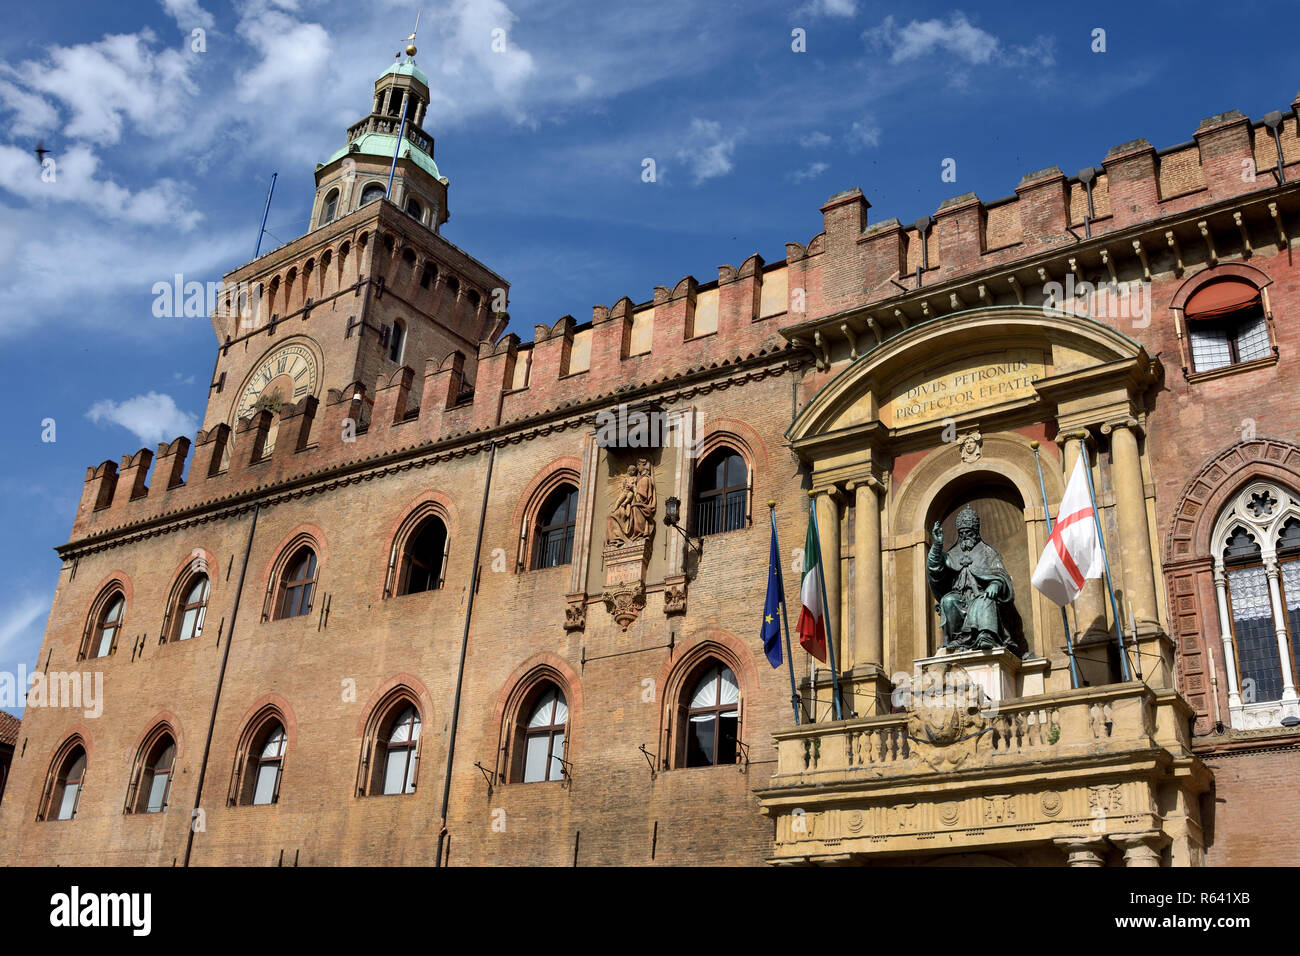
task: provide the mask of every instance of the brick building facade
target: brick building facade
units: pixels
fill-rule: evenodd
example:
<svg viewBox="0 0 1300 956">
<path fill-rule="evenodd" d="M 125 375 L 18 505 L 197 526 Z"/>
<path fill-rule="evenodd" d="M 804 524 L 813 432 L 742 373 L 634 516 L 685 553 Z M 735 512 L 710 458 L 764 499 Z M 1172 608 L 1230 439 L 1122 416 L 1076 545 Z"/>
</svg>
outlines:
<svg viewBox="0 0 1300 956">
<path fill-rule="evenodd" d="M 1300 422 L 1286 384 L 1296 381 L 1300 282 L 1289 245 L 1300 218 L 1300 140 L 1294 108 L 1256 123 L 1234 111 L 1206 119 L 1191 142 L 1157 151 L 1143 139 L 1111 149 L 1099 168 L 1069 178 L 1054 168 L 1026 175 L 1007 200 L 957 196 L 917 224 L 870 223 L 861 191 L 838 193 L 823 206 L 825 230 L 772 264 L 755 255 L 704 283 L 692 278 L 537 328 L 531 343 L 507 333 L 508 283 L 441 236 L 449 195 L 422 124 L 428 80 L 408 59 L 379 78 L 371 111 L 317 174 L 311 230 L 225 277 L 230 296 L 212 317 L 219 348 L 202 431 L 88 469 L 38 664 L 44 674 L 102 674 L 102 713 L 29 703 L 0 820 L 5 862 L 39 864 L 433 864 L 612 865 L 976 861 L 1030 864 L 1192 865 L 1287 862 L 1297 717 L 1293 644 L 1300 634 Z M 931 528 L 972 504 L 1012 574 L 1027 653 L 994 668 L 1007 681 L 997 714 L 960 713 L 972 732 L 946 735 L 932 711 L 899 703 L 909 674 L 936 666 L 937 621 L 922 573 Z M 791 550 L 802 544 L 811 495 L 817 511 L 845 715 L 832 720 L 830 672 L 796 659 L 807 720 L 794 725 L 787 672 L 768 667 L 756 632 L 766 584 L 770 500 L 784 548 L 787 600 L 799 607 Z M 1129 648 L 1126 671 L 1114 646 L 1114 607 L 1093 581 L 1069 612 L 1080 680 L 1073 679 L 1060 613 L 1027 580 L 1048 535 L 1034 457 L 1054 516 L 1069 465 L 1088 454 Z M 614 523 L 637 520 L 622 500 L 650 505 L 651 533 L 624 541 Z M 654 440 L 604 434 L 611 417 L 665 426 Z M 663 522 L 669 498 L 680 499 L 685 535 Z"/>
</svg>

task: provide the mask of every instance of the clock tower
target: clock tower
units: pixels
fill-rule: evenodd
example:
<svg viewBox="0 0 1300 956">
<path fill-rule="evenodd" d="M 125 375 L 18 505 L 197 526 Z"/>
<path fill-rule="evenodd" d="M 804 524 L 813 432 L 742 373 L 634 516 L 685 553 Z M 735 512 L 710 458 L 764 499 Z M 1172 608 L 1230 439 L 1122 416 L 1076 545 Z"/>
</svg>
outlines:
<svg viewBox="0 0 1300 956">
<path fill-rule="evenodd" d="M 434 138 L 425 130 L 430 102 L 429 78 L 414 62 L 415 46 L 409 45 L 405 55 L 377 77 L 369 114 L 348 128 L 344 146 L 315 168 L 316 189 L 308 233 L 225 275 L 221 300 L 211 319 L 220 343 L 203 428 L 231 427 L 231 446 L 239 446 L 239 422 L 268 408 L 273 412 L 312 399 L 324 403 L 328 390 L 362 384 L 368 397 L 406 368 L 413 371 L 412 394 L 419 395 L 422 376 L 451 358 L 463 364 L 463 389 L 472 391 L 480 342 L 495 342 L 507 325 L 508 282 L 441 236 L 448 217 L 448 180 L 434 160 Z M 274 448 L 278 414 L 274 414 L 263 455 Z M 360 428 L 368 422 L 368 405 L 362 409 Z"/>
</svg>

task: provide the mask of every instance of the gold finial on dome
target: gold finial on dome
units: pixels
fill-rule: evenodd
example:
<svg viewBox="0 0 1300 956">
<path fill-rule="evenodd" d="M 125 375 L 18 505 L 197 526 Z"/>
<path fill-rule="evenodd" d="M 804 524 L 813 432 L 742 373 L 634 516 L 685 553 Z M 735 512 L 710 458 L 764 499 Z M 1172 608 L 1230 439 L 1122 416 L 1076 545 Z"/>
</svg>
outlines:
<svg viewBox="0 0 1300 956">
<path fill-rule="evenodd" d="M 414 42 L 418 31 L 418 26 L 422 10 L 417 10 L 417 17 L 414 30 L 406 39 L 405 51 L 407 56 L 412 58 L 417 54 L 417 49 Z"/>
</svg>

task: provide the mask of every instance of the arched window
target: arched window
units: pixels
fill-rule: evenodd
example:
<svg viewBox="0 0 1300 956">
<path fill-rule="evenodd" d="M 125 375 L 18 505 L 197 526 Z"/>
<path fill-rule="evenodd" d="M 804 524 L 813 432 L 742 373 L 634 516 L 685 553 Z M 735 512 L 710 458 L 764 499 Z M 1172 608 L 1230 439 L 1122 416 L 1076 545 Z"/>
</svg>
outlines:
<svg viewBox="0 0 1300 956">
<path fill-rule="evenodd" d="M 406 327 L 402 321 L 395 321 L 390 334 L 388 356 L 391 361 L 400 363 L 403 357 L 404 347 L 406 339 Z"/>
<path fill-rule="evenodd" d="M 83 786 L 87 763 L 86 749 L 79 742 L 65 747 L 54 763 L 53 771 L 46 785 L 46 797 L 42 805 L 41 819 L 70 820 L 75 818 Z"/>
<path fill-rule="evenodd" d="M 522 763 L 515 778 L 525 783 L 560 780 L 565 773 L 564 760 L 568 711 L 567 702 L 560 688 L 554 684 L 546 683 L 541 686 L 532 705 L 526 710 L 526 719 L 520 728 L 522 746 L 518 749 Z"/>
<path fill-rule="evenodd" d="M 279 799 L 287 742 L 284 718 L 277 707 L 268 704 L 251 720 L 239 744 L 228 799 L 228 804 L 243 806 L 276 804 Z"/>
<path fill-rule="evenodd" d="M 287 564 L 281 584 L 281 598 L 278 604 L 277 619 L 301 616 L 310 613 L 313 593 L 317 577 L 317 560 L 315 552 L 308 546 L 304 545 L 294 555 Z"/>
<path fill-rule="evenodd" d="M 361 196 L 360 205 L 363 206 L 373 202 L 384 198 L 386 193 L 386 188 L 381 184 L 373 183 L 366 186 L 363 191 Z"/>
<path fill-rule="evenodd" d="M 83 651 L 82 657 L 102 658 L 110 655 L 115 651 L 123 620 L 125 609 L 125 596 L 119 587 L 113 587 L 102 596 L 92 617 L 92 622 Z"/>
<path fill-rule="evenodd" d="M 1299 662 L 1295 644 L 1300 635 L 1300 498 L 1272 482 L 1256 481 L 1247 485 L 1227 504 L 1216 523 L 1214 565 L 1221 631 L 1227 668 L 1232 726 L 1239 728 L 1275 725 L 1298 708 L 1294 702 Z"/>
<path fill-rule="evenodd" d="M 571 563 L 575 535 L 578 488 L 569 484 L 564 484 L 552 491 L 539 509 L 534 537 L 533 570 L 560 566 Z"/>
<path fill-rule="evenodd" d="M 421 205 L 413 198 L 408 198 L 405 211 L 418 221 L 422 221 L 423 211 Z"/>
<path fill-rule="evenodd" d="M 398 594 L 413 594 L 441 588 L 445 575 L 444 569 L 449 539 L 446 526 L 438 516 L 432 514 L 422 522 L 408 538 L 404 547 Z"/>
<path fill-rule="evenodd" d="M 415 791 L 416 772 L 418 764 L 418 750 L 421 727 L 421 719 L 418 711 L 412 703 L 393 707 L 393 714 L 381 727 L 378 743 L 379 747 L 375 763 L 377 791 L 385 795 L 411 793 Z"/>
<path fill-rule="evenodd" d="M 694 767 L 736 763 L 739 716 L 739 686 L 733 671 L 721 663 L 713 660 L 689 687 L 684 705 L 685 767 Z"/>
<path fill-rule="evenodd" d="M 420 286 L 425 289 L 429 289 L 438 274 L 436 265 L 432 263 L 426 263 L 422 271 L 420 282 Z"/>
<path fill-rule="evenodd" d="M 1203 372 L 1270 357 L 1272 348 L 1260 290 L 1244 279 L 1229 278 L 1205 284 L 1189 298 L 1184 307 L 1190 342 L 1194 372 Z"/>
<path fill-rule="evenodd" d="M 721 447 L 707 455 L 695 469 L 694 521 L 695 533 L 701 536 L 740 529 L 748 526 L 749 500 L 749 470 L 743 457 L 731 448 Z"/>
<path fill-rule="evenodd" d="M 159 813 L 165 811 L 168 804 L 176 750 L 174 738 L 165 730 L 152 734 L 146 741 L 139 754 L 128 792 L 127 813 Z"/>
<path fill-rule="evenodd" d="M 247 803 L 253 805 L 266 805 L 278 802 L 286 743 L 286 736 L 283 726 L 277 721 L 272 721 L 264 728 L 249 757 L 249 766 L 246 778 L 249 790 Z"/>
<path fill-rule="evenodd" d="M 181 641 L 200 636 L 205 618 L 210 585 L 208 575 L 200 573 L 187 585 L 176 609 L 177 627 L 173 640 Z"/>
<path fill-rule="evenodd" d="M 320 225 L 324 225 L 333 221 L 337 213 L 339 197 L 339 191 L 336 189 L 330 191 L 325 198 L 322 209 Z"/>
</svg>

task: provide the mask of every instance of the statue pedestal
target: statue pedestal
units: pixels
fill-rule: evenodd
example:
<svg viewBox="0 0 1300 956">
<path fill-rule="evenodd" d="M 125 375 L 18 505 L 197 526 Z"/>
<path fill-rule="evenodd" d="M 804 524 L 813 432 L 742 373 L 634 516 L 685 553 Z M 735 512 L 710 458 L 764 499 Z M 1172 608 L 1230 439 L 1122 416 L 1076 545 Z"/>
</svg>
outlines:
<svg viewBox="0 0 1300 956">
<path fill-rule="evenodd" d="M 651 539 L 647 537 L 633 542 L 608 546 L 602 551 L 605 574 L 605 585 L 602 596 L 609 612 L 624 632 L 636 620 L 645 605 L 645 574 L 650 555 Z"/>
<path fill-rule="evenodd" d="M 979 688 L 981 701 L 992 703 L 1045 693 L 1045 676 L 1050 663 L 1044 658 L 1022 659 L 1007 649 L 994 650 L 942 651 L 935 655 L 915 661 L 921 676 L 921 687 L 913 693 L 942 692 L 946 688 Z"/>
</svg>

